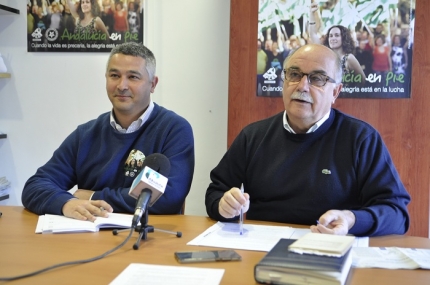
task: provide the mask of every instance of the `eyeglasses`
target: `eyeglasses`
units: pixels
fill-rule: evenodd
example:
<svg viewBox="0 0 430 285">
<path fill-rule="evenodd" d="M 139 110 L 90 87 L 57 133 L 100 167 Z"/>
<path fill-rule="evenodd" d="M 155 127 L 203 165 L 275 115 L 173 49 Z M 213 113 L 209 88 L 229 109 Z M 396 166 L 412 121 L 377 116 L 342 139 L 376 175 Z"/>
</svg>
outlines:
<svg viewBox="0 0 430 285">
<path fill-rule="evenodd" d="M 281 77 L 287 81 L 292 82 L 300 82 L 302 78 L 303 78 L 306 74 L 308 83 L 312 85 L 317 87 L 321 87 L 325 86 L 327 82 L 336 83 L 336 81 L 330 77 L 322 73 L 317 72 L 305 73 L 293 68 L 288 68 L 290 69 L 284 69 L 282 72 Z"/>
</svg>

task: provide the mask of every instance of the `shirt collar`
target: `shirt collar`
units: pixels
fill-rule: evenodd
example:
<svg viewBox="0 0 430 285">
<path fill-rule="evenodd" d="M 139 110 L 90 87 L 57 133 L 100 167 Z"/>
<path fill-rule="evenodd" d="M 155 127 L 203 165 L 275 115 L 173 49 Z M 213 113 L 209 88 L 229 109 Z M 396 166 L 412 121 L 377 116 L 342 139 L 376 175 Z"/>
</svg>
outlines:
<svg viewBox="0 0 430 285">
<path fill-rule="evenodd" d="M 111 111 L 110 116 L 110 125 L 116 130 L 121 133 L 131 133 L 137 131 L 148 119 L 154 108 L 154 104 L 152 100 L 150 100 L 148 107 L 143 114 L 126 129 L 122 128 L 116 121 L 114 115 L 113 110 Z"/>
<path fill-rule="evenodd" d="M 329 112 L 325 114 L 322 118 L 309 128 L 309 130 L 305 133 L 310 133 L 314 132 L 329 118 L 331 109 Z M 283 125 L 286 130 L 291 133 L 296 134 L 296 133 L 289 124 L 287 118 L 287 114 L 285 110 L 284 112 L 283 121 Z"/>
</svg>

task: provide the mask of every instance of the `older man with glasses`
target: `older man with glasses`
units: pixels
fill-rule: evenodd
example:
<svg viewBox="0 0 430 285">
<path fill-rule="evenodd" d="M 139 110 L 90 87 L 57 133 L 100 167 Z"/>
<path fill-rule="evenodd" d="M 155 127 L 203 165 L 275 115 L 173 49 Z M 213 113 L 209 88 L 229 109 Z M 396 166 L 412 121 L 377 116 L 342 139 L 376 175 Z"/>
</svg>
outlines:
<svg viewBox="0 0 430 285">
<path fill-rule="evenodd" d="M 409 227 L 409 217 L 407 206 L 410 201 L 410 197 L 401 181 L 387 149 L 380 135 L 371 125 L 347 115 L 331 107 L 341 91 L 342 70 L 340 60 L 333 51 L 323 45 L 311 44 L 298 48 L 284 62 L 283 83 L 283 98 L 285 111 L 264 120 L 253 123 L 243 129 L 219 163 L 210 174 L 211 182 L 207 190 L 205 202 L 208 215 L 215 220 L 232 222 L 238 220 L 241 209 L 246 212 L 247 219 L 309 225 L 312 232 L 342 235 L 350 234 L 358 236 L 378 236 L 392 234 L 405 234 Z M 243 184 L 244 194 L 239 188 Z"/>
</svg>

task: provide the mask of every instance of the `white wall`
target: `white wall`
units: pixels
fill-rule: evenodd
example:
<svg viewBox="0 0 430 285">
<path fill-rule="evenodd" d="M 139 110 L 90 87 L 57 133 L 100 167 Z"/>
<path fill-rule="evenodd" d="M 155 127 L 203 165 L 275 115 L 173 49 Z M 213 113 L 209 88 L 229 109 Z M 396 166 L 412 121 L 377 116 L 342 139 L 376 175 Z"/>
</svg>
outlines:
<svg viewBox="0 0 430 285">
<path fill-rule="evenodd" d="M 21 15 L 0 15 L 0 52 L 12 77 L 8 79 L 0 79 L 0 132 L 7 133 L 8 139 L 0 139 L 0 177 L 5 176 L 11 183 L 10 199 L 0 201 L 0 205 L 21 205 L 21 191 L 27 179 L 43 164 L 50 158 L 53 152 L 71 131 L 78 125 L 96 117 L 103 112 L 110 111 L 111 105 L 106 95 L 104 73 L 108 54 L 80 53 L 28 53 L 26 49 L 26 1 L 0 0 L 0 4 L 11 6 L 20 10 Z M 194 130 L 196 153 L 196 167 L 192 187 L 186 202 L 186 215 L 206 215 L 204 204 L 204 195 L 209 182 L 209 172 L 218 162 L 226 150 L 227 134 L 227 111 L 229 44 L 229 26 L 230 0 L 145 0 L 148 9 L 146 16 L 147 32 L 146 44 L 155 54 L 157 61 L 157 73 L 159 77 L 159 83 L 152 98 L 157 103 L 180 114 L 190 122 Z"/>
</svg>

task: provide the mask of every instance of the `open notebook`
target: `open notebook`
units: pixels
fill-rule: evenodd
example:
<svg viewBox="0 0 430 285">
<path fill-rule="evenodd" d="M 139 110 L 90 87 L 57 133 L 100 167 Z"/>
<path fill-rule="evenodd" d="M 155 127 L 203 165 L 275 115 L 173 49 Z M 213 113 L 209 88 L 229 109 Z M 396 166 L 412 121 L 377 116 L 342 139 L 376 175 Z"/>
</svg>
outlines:
<svg viewBox="0 0 430 285">
<path fill-rule="evenodd" d="M 38 222 L 37 224 L 35 233 L 62 233 L 85 232 L 97 232 L 101 228 L 130 228 L 131 226 L 133 215 L 127 214 L 110 213 L 108 218 L 101 217 L 97 217 L 94 222 L 88 221 L 83 221 L 58 215 L 52 215 L 48 214 L 39 216 Z"/>
</svg>

